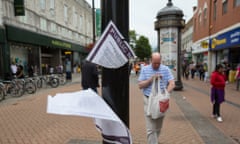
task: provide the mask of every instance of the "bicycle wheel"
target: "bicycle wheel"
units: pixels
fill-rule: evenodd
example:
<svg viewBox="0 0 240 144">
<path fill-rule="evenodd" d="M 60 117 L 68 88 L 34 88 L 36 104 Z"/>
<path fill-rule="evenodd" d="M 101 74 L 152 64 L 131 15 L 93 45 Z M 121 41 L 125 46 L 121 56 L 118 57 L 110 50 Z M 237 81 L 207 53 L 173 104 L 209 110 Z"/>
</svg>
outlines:
<svg viewBox="0 0 240 144">
<path fill-rule="evenodd" d="M 15 86 L 10 88 L 9 87 L 9 92 L 12 97 L 19 97 L 23 95 L 24 94 L 24 90 L 19 88 Z"/>
<path fill-rule="evenodd" d="M 55 88 L 59 86 L 59 79 L 55 78 L 51 78 L 53 79 L 50 79 L 50 86 L 53 88 Z"/>
<path fill-rule="evenodd" d="M 59 80 L 60 85 L 65 85 L 66 83 L 67 82 L 65 77 L 60 77 Z"/>
<path fill-rule="evenodd" d="M 32 82 L 26 82 L 25 87 L 24 86 L 25 91 L 29 94 L 31 94 L 35 93 L 37 89 L 35 84 Z"/>
<path fill-rule="evenodd" d="M 37 80 L 37 88 L 42 88 L 43 84 L 43 78 L 42 80 L 41 78 Z"/>
</svg>

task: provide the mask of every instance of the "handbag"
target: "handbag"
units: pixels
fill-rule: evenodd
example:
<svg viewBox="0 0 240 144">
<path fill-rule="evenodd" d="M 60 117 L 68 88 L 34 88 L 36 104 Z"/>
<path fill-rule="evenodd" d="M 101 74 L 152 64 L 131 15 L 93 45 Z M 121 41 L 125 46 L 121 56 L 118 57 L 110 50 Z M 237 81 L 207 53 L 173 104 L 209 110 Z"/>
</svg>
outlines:
<svg viewBox="0 0 240 144">
<path fill-rule="evenodd" d="M 156 119 L 165 115 L 166 112 L 169 108 L 169 104 L 170 96 L 165 87 L 163 92 L 162 93 L 160 86 L 160 79 L 158 79 L 154 78 L 153 81 L 151 92 L 151 93 L 148 100 L 147 114 L 149 117 L 150 115 L 152 119 Z"/>
</svg>

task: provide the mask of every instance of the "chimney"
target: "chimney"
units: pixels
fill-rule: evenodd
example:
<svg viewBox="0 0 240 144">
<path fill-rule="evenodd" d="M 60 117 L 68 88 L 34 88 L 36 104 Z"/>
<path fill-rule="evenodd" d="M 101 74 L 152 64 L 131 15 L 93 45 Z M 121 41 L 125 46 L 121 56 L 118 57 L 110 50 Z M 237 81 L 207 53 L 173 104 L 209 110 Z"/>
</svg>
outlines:
<svg viewBox="0 0 240 144">
<path fill-rule="evenodd" d="M 197 6 L 195 6 L 193 7 L 193 11 L 194 13 L 197 8 Z"/>
</svg>

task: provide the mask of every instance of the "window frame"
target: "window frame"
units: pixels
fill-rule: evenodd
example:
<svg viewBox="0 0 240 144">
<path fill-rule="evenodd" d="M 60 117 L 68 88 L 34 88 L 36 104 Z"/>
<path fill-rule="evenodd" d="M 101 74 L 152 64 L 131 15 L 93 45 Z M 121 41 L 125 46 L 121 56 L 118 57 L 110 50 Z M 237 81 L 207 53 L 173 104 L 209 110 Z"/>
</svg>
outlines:
<svg viewBox="0 0 240 144">
<path fill-rule="evenodd" d="M 40 0 L 40 6 L 41 10 L 45 10 L 46 8 L 46 0 Z"/>
<path fill-rule="evenodd" d="M 213 8 L 213 19 L 216 20 L 217 18 L 217 1 L 214 1 Z"/>
<path fill-rule="evenodd" d="M 234 7 L 236 7 L 240 6 L 240 0 L 234 0 L 234 4 L 233 2 Z"/>
<path fill-rule="evenodd" d="M 226 14 L 228 11 L 228 0 L 224 0 L 222 3 L 222 15 Z"/>
</svg>

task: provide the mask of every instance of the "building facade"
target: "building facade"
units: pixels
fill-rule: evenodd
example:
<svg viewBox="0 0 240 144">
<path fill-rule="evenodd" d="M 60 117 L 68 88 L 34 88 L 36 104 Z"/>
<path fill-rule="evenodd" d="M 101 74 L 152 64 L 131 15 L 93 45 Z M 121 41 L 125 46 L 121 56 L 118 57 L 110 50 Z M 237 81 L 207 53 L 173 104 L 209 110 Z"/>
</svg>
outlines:
<svg viewBox="0 0 240 144">
<path fill-rule="evenodd" d="M 194 59 L 192 55 L 192 50 L 193 50 L 192 46 L 193 42 L 192 43 L 193 33 L 193 19 L 191 18 L 186 24 L 183 30 L 182 31 L 182 36 L 181 51 L 184 62 L 189 63 Z"/>
<path fill-rule="evenodd" d="M 88 3 L 84 0 L 71 0 L 69 1 L 63 0 L 0 0 L 0 74 L 0 78 L 3 78 L 6 74 L 10 72 L 10 66 L 11 62 L 15 62 L 24 66 L 25 75 L 28 73 L 28 68 L 31 66 L 35 68 L 35 72 L 39 74 L 47 73 L 45 70 L 47 66 L 51 66 L 55 67 L 60 64 L 66 67 L 66 64 L 70 64 L 71 68 L 74 65 L 79 65 L 82 59 L 87 55 L 88 51 L 86 46 L 93 42 L 92 17 L 92 9 Z M 17 1 L 23 1 L 24 15 L 16 16 L 16 11 L 15 2 Z"/>
<path fill-rule="evenodd" d="M 240 0 L 198 0 L 198 5 L 193 17 L 194 28 L 193 33 L 193 55 L 196 55 L 197 60 L 201 62 L 206 61 L 208 62 L 210 72 L 214 70 L 216 64 L 225 62 L 229 63 L 232 69 L 235 69 L 237 64 L 240 63 L 240 4 Z"/>
</svg>

